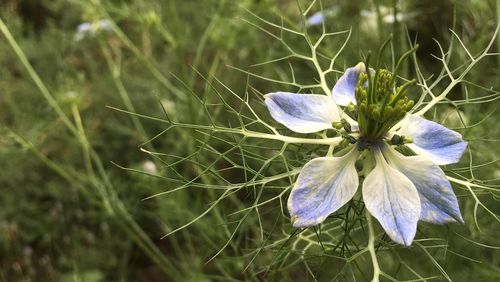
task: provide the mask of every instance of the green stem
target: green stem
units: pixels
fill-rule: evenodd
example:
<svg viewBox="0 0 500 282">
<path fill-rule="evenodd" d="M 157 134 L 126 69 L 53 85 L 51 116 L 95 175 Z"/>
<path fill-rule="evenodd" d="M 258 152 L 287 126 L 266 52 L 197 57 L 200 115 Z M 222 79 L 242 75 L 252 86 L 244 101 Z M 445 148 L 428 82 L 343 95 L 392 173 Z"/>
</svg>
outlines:
<svg viewBox="0 0 500 282">
<path fill-rule="evenodd" d="M 373 267 L 373 275 L 372 282 L 379 282 L 379 277 L 381 274 L 381 272 L 378 261 L 375 248 L 375 234 L 373 226 L 372 218 L 367 209 L 365 213 L 366 216 L 369 235 L 368 244 L 368 249 L 370 253 L 371 258 Z"/>
<path fill-rule="evenodd" d="M 79 131 L 79 114 L 73 110 L 77 125 L 73 124 L 54 98 L 37 73 L 29 62 L 26 56 L 10 32 L 4 21 L 0 17 L 0 30 L 4 35 L 17 56 L 40 91 L 45 99 L 70 131 L 79 142 L 88 158 L 92 161 L 99 175 L 100 179 L 94 178 L 92 164 L 88 169 L 92 172 L 87 176 L 90 179 L 74 182 L 71 176 L 57 165 L 49 160 L 41 154 L 37 153 L 38 157 L 44 161 L 50 168 L 54 170 L 66 180 L 75 185 L 83 187 L 88 182 L 94 187 L 101 198 L 101 203 L 105 211 L 116 220 L 121 223 L 124 230 L 158 266 L 164 273 L 176 280 L 180 279 L 181 275 L 175 266 L 158 248 L 133 218 L 117 195 L 116 190 L 110 181 L 98 154 L 90 145 L 82 127 Z M 84 191 L 85 195 L 89 196 L 89 199 L 94 199 L 93 195 L 88 191 Z"/>
<path fill-rule="evenodd" d="M 496 5 L 497 22 L 500 22 L 500 0 L 497 0 Z M 500 34 L 497 34 L 497 49 L 500 54 Z M 498 68 L 500 68 L 500 56 L 497 56 Z"/>
<path fill-rule="evenodd" d="M 376 69 L 379 69 L 380 65 L 380 61 L 385 50 L 387 46 L 393 39 L 393 34 L 391 34 L 388 38 L 381 46 L 379 50 L 379 52 L 377 58 L 376 65 Z"/>
<path fill-rule="evenodd" d="M 368 106 L 373 103 L 372 98 L 372 91 L 375 86 L 374 83 L 374 81 L 372 81 L 372 78 L 370 70 L 370 65 L 371 51 L 368 51 L 368 53 L 366 57 L 365 64 L 366 73 L 368 77 L 368 82 L 367 101 L 367 106 Z"/>
<path fill-rule="evenodd" d="M 97 0 L 95 8 L 104 16 L 102 17 L 108 19 L 114 32 L 118 38 L 122 41 L 129 50 L 131 50 L 138 59 L 141 60 L 151 73 L 160 83 L 180 100 L 185 100 L 185 93 L 179 89 L 162 73 L 151 59 L 144 55 L 142 51 L 133 43 L 113 20 L 109 14 L 100 2 L 101 1 Z"/>
<path fill-rule="evenodd" d="M 391 106 L 395 106 L 398 100 L 399 101 L 403 97 L 407 88 L 415 84 L 416 83 L 416 79 L 413 79 L 404 84 L 400 87 L 398 93 L 397 93 L 395 98 L 391 101 Z M 389 97 L 388 95 L 387 97 Z"/>
<path fill-rule="evenodd" d="M 77 135 L 79 134 L 77 129 L 75 126 L 66 115 L 51 94 L 29 62 L 27 58 L 7 27 L 3 20 L 0 17 L 0 30 L 4 35 L 8 42 L 26 70 L 44 97 L 57 114 L 68 128 L 73 134 Z"/>
<path fill-rule="evenodd" d="M 380 10 L 380 8 L 376 0 L 372 0 L 373 4 L 376 13 L 377 21 L 377 26 L 378 36 L 379 38 L 383 37 L 383 31 L 384 31 L 383 27 L 383 23 L 382 14 Z"/>
<path fill-rule="evenodd" d="M 127 110 L 131 112 L 136 112 L 135 108 L 125 87 L 123 84 L 121 77 L 120 68 L 113 60 L 109 49 L 107 47 L 101 39 L 99 43 L 106 62 L 108 66 L 109 70 L 112 75 L 114 83 L 116 87 L 124 105 Z M 153 146 L 149 141 L 150 139 L 139 118 L 135 115 L 131 115 L 130 117 L 135 128 L 137 132 L 141 135 L 140 138 L 142 138 L 141 142 L 146 142 L 145 147 L 150 151 L 155 151 Z"/>
<path fill-rule="evenodd" d="M 419 45 L 417 43 L 414 47 L 403 54 L 398 61 L 395 68 L 393 72 L 393 75 L 391 81 L 389 85 L 392 87 L 394 86 L 394 82 L 403 61 L 414 52 L 418 49 Z"/>
</svg>

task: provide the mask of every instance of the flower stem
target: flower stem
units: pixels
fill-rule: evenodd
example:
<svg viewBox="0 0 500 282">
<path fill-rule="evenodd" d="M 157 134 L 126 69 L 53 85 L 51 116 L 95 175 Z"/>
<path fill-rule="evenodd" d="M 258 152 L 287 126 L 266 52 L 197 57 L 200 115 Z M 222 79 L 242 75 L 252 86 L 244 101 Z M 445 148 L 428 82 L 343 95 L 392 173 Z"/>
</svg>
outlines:
<svg viewBox="0 0 500 282">
<path fill-rule="evenodd" d="M 379 266 L 375 249 L 375 234 L 373 226 L 372 218 L 367 209 L 365 213 L 367 221 L 369 235 L 368 244 L 368 249 L 370 253 L 373 266 L 373 277 L 372 282 L 379 282 L 379 277 L 381 273 L 380 267 Z"/>
</svg>

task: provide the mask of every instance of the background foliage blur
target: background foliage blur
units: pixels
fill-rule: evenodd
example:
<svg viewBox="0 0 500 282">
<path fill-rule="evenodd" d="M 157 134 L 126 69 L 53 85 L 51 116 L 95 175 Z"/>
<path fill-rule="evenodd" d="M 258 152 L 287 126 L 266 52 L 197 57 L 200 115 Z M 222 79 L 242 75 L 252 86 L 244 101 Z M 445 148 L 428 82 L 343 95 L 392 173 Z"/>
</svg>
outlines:
<svg viewBox="0 0 500 282">
<path fill-rule="evenodd" d="M 254 15 L 298 28 L 304 21 L 294 1 L 250 0 L 235 1 L 215 0 L 200 1 L 168 0 L 79 1 L 75 0 L 5 0 L 0 2 L 0 16 L 61 110 L 57 112 L 42 94 L 4 36 L 0 34 L 0 188 L 0 279 L 7 281 L 130 281 L 293 280 L 297 281 L 314 280 L 303 264 L 279 267 L 270 272 L 264 271 L 274 258 L 273 252 L 261 252 L 254 261 L 248 254 L 259 247 L 257 221 L 251 219 L 218 257 L 206 263 L 224 244 L 230 235 L 222 227 L 232 220 L 224 211 L 247 207 L 253 198 L 246 194 L 237 194 L 191 226 L 165 239 L 159 239 L 171 230 L 188 222 L 205 210 L 217 198 L 211 192 L 189 189 L 143 201 L 147 197 L 170 189 L 173 184 L 161 179 L 122 169 L 124 167 L 161 175 L 174 173 L 139 148 L 180 156 L 195 153 L 196 141 L 189 132 L 174 131 L 142 144 L 165 129 L 165 124 L 122 113 L 107 106 L 156 117 L 164 117 L 163 109 L 176 120 L 197 124 L 203 118 L 189 97 L 208 92 L 207 82 L 216 77 L 236 93 L 244 93 L 247 83 L 262 93 L 278 90 L 276 84 L 252 78 L 227 66 L 249 69 L 265 77 L 279 77 L 288 72 L 286 64 L 255 67 L 251 65 L 283 56 L 286 52 L 280 44 L 249 23 L 259 23 Z M 430 54 L 440 54 L 434 38 L 446 46 L 454 30 L 470 50 L 477 53 L 485 46 L 498 22 L 499 4 L 495 0 L 481 1 L 331 1 L 323 0 L 322 6 L 338 10 L 325 20 L 329 31 L 352 29 L 352 37 L 337 63 L 337 70 L 357 63 L 367 50 L 376 50 L 391 32 L 395 35 L 395 53 L 400 54 L 408 48 L 405 26 L 411 39 L 419 43 L 418 57 L 428 73 L 438 72 L 442 65 Z M 500 281 L 500 257 L 498 251 L 468 241 L 450 232 L 450 242 L 462 254 L 436 253 L 436 258 L 455 281 Z M 461 127 L 459 116 L 479 125 L 467 131 L 466 138 L 499 139 L 497 101 L 470 109 L 460 106 L 455 110 L 434 112 L 437 119 L 452 127 Z M 471 238 L 488 245 L 500 246 L 499 225 L 493 218 L 478 214 L 481 232 L 473 224 L 474 203 L 463 200 L 461 206 L 468 225 L 454 228 Z M 488 88 L 499 89 L 498 71 L 500 60 L 494 56 L 473 70 L 468 80 Z M 473 146 L 477 164 L 499 159 L 498 142 L 484 142 Z M 500 178 L 498 162 L 474 171 L 478 179 Z M 187 178 L 198 173 L 194 167 L 177 167 Z M 296 73 L 307 81 L 311 69 L 306 65 Z M 490 195 L 486 200 L 493 211 L 499 213 L 500 209 Z M 463 99 L 466 90 L 458 87 L 451 98 Z M 398 23 L 391 21 L 394 6 L 402 16 Z M 332 52 L 338 50 L 343 40 L 329 42 Z M 265 226 L 273 226 L 276 217 L 263 217 Z M 77 27 L 83 23 L 91 23 L 86 32 Z M 457 63 L 468 55 L 458 52 Z M 416 263 L 427 258 L 415 256 L 412 260 Z M 298 1 L 303 9 L 311 1 Z M 321 27 L 311 27 L 311 32 L 320 32 Z M 74 127 L 68 128 L 65 115 Z M 217 116 L 224 123 L 224 112 Z"/>
</svg>

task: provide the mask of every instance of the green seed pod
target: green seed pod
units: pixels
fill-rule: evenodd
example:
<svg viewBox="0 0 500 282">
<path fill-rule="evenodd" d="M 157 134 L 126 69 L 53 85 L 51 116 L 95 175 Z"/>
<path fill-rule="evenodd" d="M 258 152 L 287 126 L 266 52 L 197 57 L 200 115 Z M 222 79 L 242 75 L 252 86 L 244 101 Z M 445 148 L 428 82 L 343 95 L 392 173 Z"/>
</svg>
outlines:
<svg viewBox="0 0 500 282">
<path fill-rule="evenodd" d="M 408 111 L 414 106 L 414 102 L 405 96 L 406 89 L 415 83 L 415 80 L 409 81 L 399 87 L 395 86 L 396 75 L 385 69 L 380 69 L 373 73 L 361 73 L 356 88 L 356 98 L 358 102 L 358 113 L 357 117 L 360 133 L 368 140 L 376 140 L 384 137 L 389 129 L 405 116 Z M 366 81 L 370 81 L 370 89 L 365 88 Z M 398 136 L 393 142 L 398 143 L 402 142 Z"/>
</svg>

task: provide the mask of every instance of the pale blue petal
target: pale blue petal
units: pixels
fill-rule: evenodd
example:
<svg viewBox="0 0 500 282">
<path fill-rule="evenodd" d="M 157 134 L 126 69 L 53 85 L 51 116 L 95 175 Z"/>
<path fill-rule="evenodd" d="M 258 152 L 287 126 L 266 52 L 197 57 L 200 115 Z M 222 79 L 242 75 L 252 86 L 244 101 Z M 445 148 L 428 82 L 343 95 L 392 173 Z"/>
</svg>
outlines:
<svg viewBox="0 0 500 282">
<path fill-rule="evenodd" d="M 92 24 L 88 22 L 86 22 L 79 24 L 77 27 L 77 32 L 79 32 L 83 33 L 89 31 L 91 28 Z"/>
<path fill-rule="evenodd" d="M 293 131 L 300 133 L 308 133 L 317 132 L 325 129 L 332 128 L 332 122 L 341 120 L 339 114 L 337 107 L 330 97 L 324 95 L 310 94 L 299 94 L 283 92 L 276 92 L 265 95 L 265 102 L 272 117 L 277 121 Z"/>
<path fill-rule="evenodd" d="M 348 68 L 345 72 L 339 79 L 335 85 L 332 90 L 332 97 L 336 104 L 343 106 L 347 106 L 350 103 L 356 104 L 355 93 L 355 88 L 357 84 L 360 71 L 361 72 L 365 72 L 365 67 L 364 63 L 360 63 L 353 67 Z"/>
<path fill-rule="evenodd" d="M 450 222 L 464 223 L 459 209 L 458 202 L 451 185 L 445 174 L 440 167 L 427 158 L 420 156 L 404 156 L 388 146 L 386 146 L 383 151 L 384 155 L 391 166 L 397 169 L 410 179 L 415 186 L 419 194 L 421 206 L 420 220 L 438 224 L 442 224 Z"/>
<path fill-rule="evenodd" d="M 324 20 L 324 16 L 323 12 L 319 11 L 321 12 L 317 12 L 307 19 L 306 24 L 310 26 L 318 25 L 322 24 Z"/>
<path fill-rule="evenodd" d="M 319 11 L 315 13 L 306 20 L 306 25 L 310 26 L 319 25 L 323 23 L 327 17 L 332 17 L 338 14 L 340 10 L 337 6 L 335 6 L 330 8 L 323 11 Z"/>
<path fill-rule="evenodd" d="M 409 246 L 412 242 L 415 235 L 420 214 L 421 207 L 418 193 L 413 183 L 403 174 L 389 165 L 378 148 L 373 149 L 376 162 L 375 168 L 368 174 L 363 183 L 362 193 L 364 202 L 368 211 L 378 220 L 385 231 L 393 241 Z"/>
<path fill-rule="evenodd" d="M 103 19 L 98 22 L 99 26 L 99 28 L 103 30 L 110 31 L 112 30 L 112 25 L 110 20 L 106 19 Z"/>
<path fill-rule="evenodd" d="M 357 189 L 359 182 L 358 174 L 355 168 L 355 163 L 359 153 L 355 147 L 351 152 L 341 157 L 328 157 L 316 158 L 307 163 L 301 171 L 288 199 L 288 209 L 292 220 L 293 226 L 298 228 L 312 226 L 322 223 L 330 214 L 336 211 L 349 201 L 354 195 Z"/>
<path fill-rule="evenodd" d="M 399 132 L 402 135 L 413 138 L 413 142 L 406 145 L 416 153 L 429 158 L 439 165 L 455 163 L 459 161 L 468 143 L 462 140 L 462 135 L 437 123 L 425 119 L 416 115 L 408 115 L 405 120 Z"/>
</svg>

